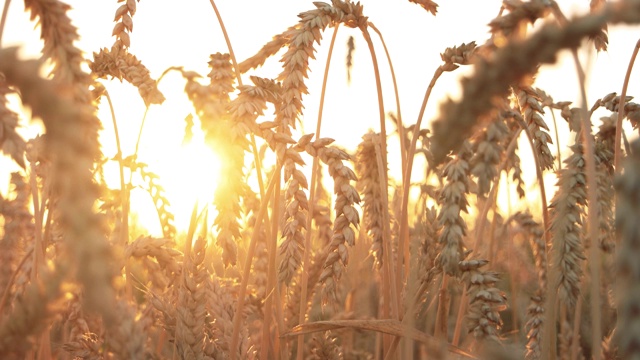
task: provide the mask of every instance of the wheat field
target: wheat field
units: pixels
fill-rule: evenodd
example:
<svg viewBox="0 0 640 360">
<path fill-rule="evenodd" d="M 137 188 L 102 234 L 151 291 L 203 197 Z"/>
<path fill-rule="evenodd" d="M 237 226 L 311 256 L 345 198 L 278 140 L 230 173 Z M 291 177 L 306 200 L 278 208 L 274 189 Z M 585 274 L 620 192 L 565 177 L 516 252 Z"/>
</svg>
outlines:
<svg viewBox="0 0 640 360">
<path fill-rule="evenodd" d="M 422 88 L 425 93 L 416 119 L 403 118 L 393 64 L 382 30 L 367 15 L 366 1 L 299 2 L 300 12 L 251 57 L 237 59 L 224 23 L 236 21 L 210 3 L 228 47 L 211 51 L 207 73 L 199 73 L 178 64 L 154 74 L 133 51 L 135 12 L 153 11 L 153 2 L 129 0 L 113 1 L 113 44 L 99 44 L 91 55 L 77 48 L 78 30 L 69 18 L 70 6 L 59 0 L 24 0 L 24 6 L 43 42 L 39 59 L 24 59 L 16 47 L 0 47 L 0 150 L 17 171 L 1 170 L 10 179 L 0 196 L 0 359 L 546 359 L 640 359 L 640 141 L 635 134 L 640 120 L 640 107 L 627 92 L 640 40 L 632 52 L 621 89 L 602 89 L 587 100 L 588 60 L 608 51 L 608 26 L 640 24 L 640 0 L 591 0 L 586 13 L 568 16 L 554 0 L 505 0 L 488 23 L 488 40 L 470 41 L 441 49 L 425 48 L 441 60 Z M 158 85 L 168 73 L 180 79 L 190 110 L 175 138 L 189 144 L 197 132 L 219 163 L 217 181 L 207 184 L 187 214 L 188 227 L 181 229 L 163 183 L 170 181 L 138 156 L 141 137 L 159 124 L 149 123 L 129 134 L 115 110 L 109 83 L 122 82 L 135 86 L 146 109 L 162 109 L 170 99 Z M 333 140 L 330 133 L 348 130 L 323 125 L 322 116 L 330 61 L 344 65 L 350 83 L 356 45 L 370 60 L 377 98 L 367 102 L 377 117 L 352 150 Z M 579 100 L 553 98 L 556 88 L 538 88 L 537 77 L 562 55 L 571 62 Z M 316 129 L 305 127 L 304 108 L 309 99 L 308 79 L 311 70 L 323 76 Z M 135 193 L 145 193 L 160 233 L 147 230 L 133 210 Z M 438 79 L 461 68 L 470 69 L 460 80 L 460 96 L 454 99 L 438 92 Z M 439 16 L 437 3 L 429 0 L 409 0 L 426 21 Z M 254 74 L 264 63 L 280 60 L 279 71 L 264 78 Z M 22 130 L 30 124 L 42 124 L 42 133 L 29 139 Z M 339 28 L 354 30 L 345 44 L 335 40 Z M 333 46 L 347 47 L 346 58 L 332 59 Z M 0 41 L 6 23 L 9 1 L 5 1 L 0 30 Z M 433 119 L 425 115 L 429 102 L 440 106 Z M 107 129 L 115 134 L 112 144 L 100 144 Z M 327 59 L 315 59 L 319 47 L 329 48 Z M 134 148 L 120 140 L 138 138 Z M 391 73 L 392 83 L 380 81 Z"/>
</svg>

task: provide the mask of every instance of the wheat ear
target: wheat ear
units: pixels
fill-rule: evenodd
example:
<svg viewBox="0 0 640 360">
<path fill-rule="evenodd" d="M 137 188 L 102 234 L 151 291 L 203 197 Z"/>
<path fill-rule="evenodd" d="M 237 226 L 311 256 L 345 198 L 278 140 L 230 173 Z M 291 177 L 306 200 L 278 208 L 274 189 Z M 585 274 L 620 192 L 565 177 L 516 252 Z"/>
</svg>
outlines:
<svg viewBox="0 0 640 360">
<path fill-rule="evenodd" d="M 582 38 L 599 32 L 604 23 L 637 23 L 640 19 L 640 6 L 635 2 L 607 4 L 600 13 L 576 18 L 570 21 L 562 29 L 553 24 L 546 24 L 538 31 L 525 40 L 518 42 L 510 42 L 503 47 L 498 49 L 490 60 L 484 59 L 476 63 L 474 76 L 462 80 L 463 95 L 459 102 L 449 100 L 441 106 L 440 112 L 441 116 L 433 123 L 433 150 L 434 160 L 438 163 L 442 162 L 450 151 L 458 149 L 471 132 L 475 125 L 493 106 L 492 99 L 506 96 L 510 86 L 518 82 L 524 76 L 533 74 L 541 63 L 554 63 L 558 51 L 565 48 L 576 48 Z"/>
<path fill-rule="evenodd" d="M 49 136 L 48 149 L 56 155 L 55 160 L 56 174 L 55 189 L 60 192 L 60 220 L 67 229 L 66 240 L 67 248 L 75 260 L 77 277 L 84 286 L 87 302 L 92 309 L 100 311 L 108 324 L 116 319 L 113 307 L 115 303 L 115 293 L 112 286 L 113 268 L 110 266 L 112 255 L 105 237 L 99 226 L 99 220 L 93 209 L 94 203 L 98 196 L 98 191 L 92 180 L 91 170 L 94 159 L 98 157 L 99 149 L 95 124 L 95 117 L 90 107 L 74 106 L 70 99 L 60 98 L 58 89 L 51 82 L 38 77 L 38 64 L 34 62 L 19 62 L 16 58 L 16 49 L 8 49 L 0 52 L 1 63 L 0 70 L 7 75 L 7 80 L 22 91 L 24 103 L 32 107 L 34 115 L 42 117 Z"/>
<path fill-rule="evenodd" d="M 26 148 L 26 142 L 16 131 L 19 126 L 19 120 L 18 115 L 7 107 L 7 95 L 12 93 L 12 92 L 7 85 L 3 74 L 0 74 L 0 151 L 9 156 L 18 164 L 23 168 L 25 168 L 24 156 Z"/>
</svg>

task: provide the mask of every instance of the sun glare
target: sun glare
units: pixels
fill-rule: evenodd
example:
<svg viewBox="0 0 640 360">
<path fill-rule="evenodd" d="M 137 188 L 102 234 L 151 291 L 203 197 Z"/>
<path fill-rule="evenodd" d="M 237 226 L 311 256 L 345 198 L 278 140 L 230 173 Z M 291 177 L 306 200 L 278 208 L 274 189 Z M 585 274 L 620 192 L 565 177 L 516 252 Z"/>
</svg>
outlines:
<svg viewBox="0 0 640 360">
<path fill-rule="evenodd" d="M 187 231 L 192 210 L 197 201 L 200 209 L 213 201 L 215 190 L 219 180 L 220 161 L 218 155 L 204 143 L 202 133 L 194 130 L 194 137 L 188 142 L 184 144 L 163 143 L 159 141 L 152 145 L 158 149 L 145 155 L 141 162 L 148 164 L 148 171 L 152 172 L 158 176 L 157 182 L 164 191 L 164 197 L 171 203 L 168 209 L 174 216 L 174 224 L 179 234 Z M 153 201 L 148 193 L 143 189 L 148 185 L 143 183 L 137 191 L 132 191 L 131 198 L 131 208 L 138 218 L 140 226 L 146 230 L 161 235 L 161 228 L 156 210 L 153 205 Z"/>
</svg>

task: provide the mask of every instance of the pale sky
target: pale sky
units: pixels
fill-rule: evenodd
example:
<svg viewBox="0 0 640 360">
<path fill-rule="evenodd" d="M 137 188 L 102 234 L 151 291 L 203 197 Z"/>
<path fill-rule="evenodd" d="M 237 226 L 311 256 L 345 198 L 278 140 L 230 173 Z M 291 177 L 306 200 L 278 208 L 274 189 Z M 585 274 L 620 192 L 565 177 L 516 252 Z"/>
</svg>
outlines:
<svg viewBox="0 0 640 360">
<path fill-rule="evenodd" d="M 424 93 L 434 71 L 441 62 L 439 54 L 448 47 L 472 41 L 482 44 L 488 37 L 487 23 L 499 13 L 501 1 L 441 0 L 438 14 L 434 17 L 418 6 L 405 0 L 363 0 L 364 12 L 384 35 L 395 67 L 404 121 L 407 125 L 415 122 Z M 150 69 L 152 77 L 156 78 L 169 66 L 181 66 L 204 75 L 208 73 L 207 62 L 211 53 L 228 51 L 218 23 L 209 1 L 144 0 L 139 2 L 135 16 L 130 50 Z M 376 91 L 370 55 L 365 42 L 358 30 L 340 28 L 332 61 L 324 114 L 322 136 L 335 138 L 338 145 L 354 149 L 368 128 L 379 129 Z M 204 188 L 215 174 L 204 164 L 200 163 L 196 174 L 186 174 L 195 166 L 182 158 L 193 153 L 177 153 L 184 125 L 183 119 L 190 111 L 188 100 L 182 92 L 185 83 L 176 73 L 166 76 L 159 87 L 168 99 L 162 107 L 152 106 L 141 144 L 140 161 L 165 164 L 150 169 L 159 173 L 173 203 L 179 228 L 185 227 L 195 196 L 179 192 L 185 183 L 196 177 L 200 179 Z M 296 0 L 228 0 L 216 2 L 224 21 L 239 62 L 252 55 L 274 36 L 297 22 L 297 13 L 314 8 L 311 2 Z M 610 92 L 620 92 L 627 64 L 640 32 L 638 27 L 624 28 L 610 28 L 610 52 L 596 55 L 589 77 L 591 88 L 589 99 L 590 103 Z M 119 4 L 115 1 L 67 0 L 74 10 L 69 14 L 82 37 L 78 45 L 87 54 L 112 45 L 113 16 Z M 132 154 L 144 106 L 135 89 L 128 84 L 120 85 L 117 80 L 104 82 L 113 99 L 125 155 Z M 41 49 L 38 32 L 23 9 L 23 2 L 12 1 L 2 46 L 22 46 L 24 57 L 37 57 Z M 558 100 L 577 101 L 577 81 L 571 58 L 561 57 L 562 65 L 542 68 L 536 84 Z M 311 133 L 315 130 L 321 81 L 329 43 L 333 29 L 329 29 L 317 51 L 316 60 L 310 64 L 309 95 L 305 97 L 304 130 Z M 460 69 L 454 73 L 446 73 L 438 82 L 430 100 L 423 126 L 435 117 L 439 102 L 448 95 L 457 96 L 456 76 L 469 73 L 469 69 Z M 383 48 L 372 31 L 382 75 L 386 111 L 395 111 L 393 89 Z M 102 142 L 107 156 L 114 156 L 113 133 L 108 108 L 102 107 L 99 114 L 105 126 Z M 355 51 L 351 86 L 346 85 L 345 59 L 347 38 L 355 35 Z M 268 61 L 265 67 L 248 73 L 274 78 L 281 72 L 280 53 Z M 564 11 L 584 12 L 590 1 L 562 1 Z M 397 150 L 390 149 L 390 167 L 393 174 L 400 169 Z M 636 69 L 629 90 L 630 95 L 637 94 L 639 76 Z M 4 185 L 8 171 L 2 171 L 0 179 Z M 416 180 L 420 178 L 420 169 L 413 172 Z M 585 51 L 593 46 L 584 45 Z"/>
</svg>

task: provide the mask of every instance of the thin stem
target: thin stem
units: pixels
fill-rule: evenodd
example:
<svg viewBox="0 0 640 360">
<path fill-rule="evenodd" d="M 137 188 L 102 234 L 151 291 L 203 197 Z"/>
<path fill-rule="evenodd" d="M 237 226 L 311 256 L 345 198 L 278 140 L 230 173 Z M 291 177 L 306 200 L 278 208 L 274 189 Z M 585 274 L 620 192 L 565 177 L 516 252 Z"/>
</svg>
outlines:
<svg viewBox="0 0 640 360">
<path fill-rule="evenodd" d="M 282 303 L 281 288 L 281 283 L 276 283 L 275 290 L 276 302 L 279 306 L 276 306 L 276 312 L 278 323 L 279 329 L 282 334 L 284 329 L 285 329 L 284 318 L 282 307 L 283 301 Z M 280 359 L 284 359 L 288 358 L 290 354 L 288 346 L 288 342 L 284 342 L 281 347 L 280 352 Z M 279 339 L 275 342 L 278 344 L 280 340 Z"/>
<path fill-rule="evenodd" d="M 309 193 L 309 209 L 308 209 L 304 249 L 301 276 L 299 314 L 298 324 L 302 325 L 305 323 L 307 308 L 307 295 L 308 279 L 309 275 L 307 270 L 311 266 L 310 261 L 311 238 L 312 218 L 313 220 L 317 181 L 318 175 L 319 160 L 316 155 L 313 159 L 311 174 L 311 183 Z M 320 134 L 327 83 L 330 65 L 333 51 L 339 27 L 339 23 L 334 29 L 328 52 L 323 79 L 316 129 L 316 139 L 320 138 Z M 297 336 L 297 359 L 302 360 L 304 347 L 304 335 Z"/>
<path fill-rule="evenodd" d="M 136 160 L 139 149 L 139 144 L 140 146 L 142 132 L 145 124 L 149 109 L 149 105 L 147 105 L 144 112 L 140 127 L 138 133 L 136 144 L 133 156 L 134 160 L 135 158 Z M 157 82 L 159 83 L 161 78 L 162 77 L 160 77 Z"/>
<path fill-rule="evenodd" d="M 449 313 L 449 302 L 450 300 L 448 292 L 448 287 L 449 277 L 445 272 L 443 274 L 441 285 L 438 296 L 438 301 L 439 299 L 436 315 L 434 334 L 435 337 L 443 340 L 447 341 L 448 336 L 447 325 L 447 321 Z"/>
<path fill-rule="evenodd" d="M 141 141 L 141 137 L 144 125 L 145 124 L 149 109 L 149 105 L 145 106 L 145 110 L 138 133 L 136 144 L 133 156 L 136 160 L 139 149 L 139 145 Z M 165 76 L 171 71 L 182 71 L 182 67 L 173 66 L 164 70 L 155 83 L 158 85 Z M 131 182 L 131 178 L 130 180 L 129 182 Z"/>
<path fill-rule="evenodd" d="M 382 44 L 388 61 L 393 84 L 396 104 L 397 125 L 400 144 L 401 150 L 400 152 L 401 156 L 401 163 L 403 172 L 406 166 L 406 150 L 405 137 L 404 130 L 405 130 L 402 119 L 400 101 L 399 93 L 394 69 L 390 54 L 387 47 L 383 37 L 381 33 L 373 23 L 369 21 L 368 26 L 375 31 L 378 35 Z"/>
<path fill-rule="evenodd" d="M 393 85 L 396 104 L 397 124 L 398 133 L 400 144 L 401 166 L 402 171 L 405 171 L 407 164 L 407 150 L 406 145 L 405 130 L 402 118 L 399 93 L 395 73 L 390 55 L 382 34 L 372 22 L 368 22 L 368 26 L 372 28 L 378 35 L 382 43 L 389 65 Z M 408 234 L 408 217 L 405 213 L 400 219 L 401 224 L 405 226 L 401 227 L 400 240 L 398 244 L 398 254 L 404 254 L 405 261 L 404 262 L 405 267 L 404 271 L 408 280 L 410 261 Z M 398 260 L 396 274 L 396 283 L 399 289 L 402 284 L 402 276 L 400 271 L 402 264 L 402 256 Z M 414 135 L 419 132 L 419 128 L 414 128 Z M 386 146 L 384 148 L 386 152 Z"/>
<path fill-rule="evenodd" d="M 385 121 L 385 115 L 380 74 L 375 50 L 369 32 L 365 26 L 361 30 L 369 48 L 372 59 L 376 83 L 380 124 L 380 135 L 382 154 L 381 152 L 382 162 L 380 169 L 383 173 L 381 184 L 383 184 L 382 195 L 383 201 L 388 199 L 387 148 L 388 150 L 386 139 L 387 135 Z M 391 293 L 392 308 L 396 309 L 394 316 L 399 316 L 400 306 L 398 298 L 401 291 L 402 275 L 403 249 L 401 240 L 398 245 L 398 257 L 397 268 L 395 278 L 391 278 L 392 289 Z M 391 267 L 393 263 L 387 262 Z M 388 238 L 385 240 L 389 241 L 392 239 Z M 393 259 L 389 255 L 388 259 Z"/>
<path fill-rule="evenodd" d="M 549 107 L 550 112 L 551 112 L 556 140 L 557 152 L 557 157 L 558 169 L 559 171 L 562 167 L 562 157 L 561 152 L 560 141 L 555 113 L 551 107 Z"/>
<path fill-rule="evenodd" d="M 116 157 L 119 167 L 119 172 L 121 191 L 121 197 L 122 207 L 127 202 L 127 195 L 126 186 L 124 178 L 124 171 L 123 156 L 117 123 L 113 103 L 108 91 L 105 88 L 104 94 L 108 102 L 114 129 L 115 139 L 117 152 Z M 128 242 L 128 215 L 122 213 L 122 224 L 120 238 L 121 244 L 126 245 Z"/>
<path fill-rule="evenodd" d="M 274 172 L 270 180 L 266 193 L 267 196 L 263 202 L 257 215 L 255 225 L 247 253 L 243 271 L 242 279 L 238 295 L 237 305 L 233 321 L 233 329 L 230 350 L 230 360 L 236 360 L 236 351 L 238 343 L 240 328 L 240 324 L 242 317 L 242 313 L 244 305 L 245 296 L 250 276 L 250 271 L 256 245 L 256 241 L 262 225 L 263 220 L 267 212 L 270 198 L 274 190 L 277 176 L 275 174 L 280 171 L 280 167 L 277 167 Z"/>
<path fill-rule="evenodd" d="M 587 107 L 587 99 L 585 87 L 585 75 L 579 61 L 576 50 L 572 52 L 579 77 L 582 103 L 581 110 L 581 115 L 586 173 L 587 191 L 587 199 L 589 206 L 587 217 L 588 231 L 588 236 L 591 240 L 589 256 L 589 262 L 591 277 L 591 309 L 592 333 L 592 351 L 594 360 L 600 360 L 602 355 L 602 330 L 600 325 L 601 321 L 601 307 L 600 290 L 601 286 L 600 271 L 600 255 L 599 248 L 596 243 L 598 238 L 598 221 L 597 185 L 594 138 L 591 129 L 591 123 Z M 621 106 L 624 110 L 624 96 L 621 100 Z M 618 151 L 620 146 L 615 146 Z"/>
<path fill-rule="evenodd" d="M 552 360 L 556 358 L 556 331 L 555 327 L 556 315 L 556 294 L 553 284 L 559 281 L 557 273 L 548 268 L 549 280 L 547 287 L 547 300 L 545 304 L 545 313 L 546 315 L 543 334 L 544 340 L 542 345 L 547 344 L 550 347 L 543 349 L 549 351 Z M 544 182 L 540 161 L 533 142 L 533 136 L 529 128 L 521 117 L 516 117 L 517 122 L 525 133 L 533 155 L 537 179 L 540 192 L 543 221 L 544 234 L 545 238 L 545 251 L 548 255 L 550 251 L 549 246 L 551 244 L 550 221 L 546 196 L 546 192 Z M 543 357 L 547 355 L 544 350 L 543 352 Z M 551 267 L 551 262 L 546 266 Z"/>
<path fill-rule="evenodd" d="M 571 355 L 570 360 L 578 360 L 579 350 L 580 326 L 581 320 L 583 300 L 583 296 L 578 296 L 574 313 L 574 318 L 572 338 L 571 349 Z"/>
<path fill-rule="evenodd" d="M 444 71 L 440 65 L 435 71 L 425 93 L 414 129 L 410 145 L 407 151 L 407 156 L 406 167 L 404 168 L 403 179 L 400 224 L 400 236 L 401 242 L 408 242 L 408 200 L 410 188 L 410 183 L 414 157 L 416 147 L 421 125 L 429 98 L 436 82 L 443 73 Z"/>
<path fill-rule="evenodd" d="M 220 26 L 231 57 L 234 68 L 236 75 L 237 80 L 239 85 L 242 86 L 242 82 L 240 73 L 237 61 L 233 50 L 232 45 L 222 18 L 214 1 L 210 0 L 210 2 L 215 13 Z"/>
<path fill-rule="evenodd" d="M 29 175 L 34 213 L 35 228 L 34 230 L 35 240 L 33 256 L 33 265 L 32 269 L 31 280 L 35 281 L 37 277 L 37 270 L 40 265 L 40 260 L 44 258 L 45 250 L 42 246 L 42 207 L 40 204 L 37 183 L 35 168 L 35 166 L 32 162 L 31 167 L 31 171 Z M 44 198 L 42 203 L 44 205 Z"/>
<path fill-rule="evenodd" d="M 619 103 L 618 116 L 616 124 L 615 144 L 614 163 L 615 172 L 620 173 L 621 169 L 619 165 L 622 157 L 621 150 L 622 126 L 622 122 L 625 116 L 625 100 L 628 86 L 630 79 L 632 69 L 639 50 L 640 50 L 640 40 L 638 40 L 632 54 L 631 58 L 629 62 L 624 81 Z"/>
<path fill-rule="evenodd" d="M 387 134 L 386 129 L 384 105 L 381 82 L 377 58 L 371 37 L 367 29 L 363 27 L 362 31 L 369 48 L 372 59 L 376 84 L 380 126 L 382 147 L 385 151 L 382 153 L 384 176 L 385 180 L 384 184 L 387 184 L 387 154 L 386 156 L 387 144 L 386 140 Z M 388 195 L 386 187 L 383 195 Z"/>
<path fill-rule="evenodd" d="M 384 243 L 385 245 L 384 252 L 386 256 L 385 262 L 391 267 L 391 261 L 392 257 L 391 244 L 390 242 L 391 238 L 389 211 L 383 211 L 383 216 L 385 239 Z M 382 165 L 382 151 L 380 143 L 376 141 L 374 143 L 378 168 L 378 175 L 381 182 L 384 177 L 384 171 Z M 400 312 L 397 296 L 393 298 L 391 304 L 393 318 L 399 318 L 399 310 Z M 388 209 L 388 198 L 383 196 L 382 198 L 383 208 Z M 395 288 L 394 277 L 390 276 L 391 291 Z M 392 274 L 392 268 L 389 272 Z"/>
<path fill-rule="evenodd" d="M 435 71 L 425 93 L 414 129 L 410 145 L 407 151 L 407 158 L 406 165 L 403 169 L 403 179 L 401 209 L 400 224 L 400 239 L 405 239 L 408 243 L 408 201 L 413 163 L 419 132 L 429 98 L 436 82 L 443 73 L 444 71 L 440 65 Z M 436 314 L 436 324 L 440 324 L 438 321 L 442 315 L 441 313 L 444 309 L 439 302 Z M 443 285 L 447 285 L 446 274 L 443 279 Z M 447 290 L 441 288 L 441 292 Z M 435 331 L 438 331 L 437 326 Z"/>
<path fill-rule="evenodd" d="M 7 282 L 7 284 L 3 292 L 2 298 L 0 298 L 0 314 L 4 313 L 3 311 L 11 288 L 13 285 L 16 278 L 22 267 L 31 256 L 34 251 L 34 248 L 30 248 L 27 252 L 22 259 L 16 268 Z"/>
<path fill-rule="evenodd" d="M 9 6 L 11 2 L 11 0 L 5 0 L 5 1 L 0 21 L 0 48 L 2 45 L 2 41 L 4 30 L 6 24 L 6 20 L 8 15 Z"/>
<path fill-rule="evenodd" d="M 389 274 L 390 286 L 390 291 L 393 296 L 391 298 L 391 303 L 392 317 L 398 319 L 400 315 L 399 301 L 398 298 L 400 294 L 393 290 L 397 288 L 396 279 L 393 273 L 392 260 L 391 237 L 389 213 L 388 211 L 383 211 L 384 235 L 383 241 L 385 261 L 384 262 L 388 269 L 387 273 Z M 381 145 L 378 141 L 374 141 L 375 150 L 378 169 L 378 174 L 381 184 L 385 176 L 385 172 L 382 164 L 383 162 Z M 382 205 L 384 209 L 389 209 L 388 201 L 388 197 L 382 196 Z M 393 342 L 398 342 L 401 338 L 395 337 Z M 389 356 L 393 355 L 395 351 L 390 351 Z M 385 297 L 385 302 L 388 297 Z"/>
<path fill-rule="evenodd" d="M 263 325 L 263 335 L 262 339 L 267 342 L 261 347 L 261 359 L 269 359 L 268 355 L 269 343 L 267 339 L 271 339 L 270 332 L 273 301 L 273 293 L 274 289 L 277 285 L 276 280 L 276 263 L 277 241 L 278 222 L 280 217 L 279 213 L 280 193 L 280 181 L 281 172 L 274 172 L 276 188 L 273 194 L 273 203 L 271 220 L 273 223 L 270 229 L 266 232 L 270 234 L 267 245 L 268 255 L 268 270 L 267 287 L 265 293 L 267 297 L 265 301 Z M 274 337 L 275 341 L 279 343 L 279 333 Z M 277 168 L 282 167 L 278 164 Z M 275 304 L 279 307 L 279 303 Z M 280 332 L 279 327 L 277 332 Z M 274 347 L 279 348 L 279 346 Z"/>
</svg>

